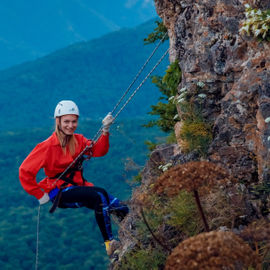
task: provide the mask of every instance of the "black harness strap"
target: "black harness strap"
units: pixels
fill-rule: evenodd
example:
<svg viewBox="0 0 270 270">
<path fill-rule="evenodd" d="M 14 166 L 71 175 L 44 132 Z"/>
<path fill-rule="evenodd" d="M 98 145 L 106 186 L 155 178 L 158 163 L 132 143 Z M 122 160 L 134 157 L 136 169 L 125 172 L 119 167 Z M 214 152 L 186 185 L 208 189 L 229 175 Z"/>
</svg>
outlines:
<svg viewBox="0 0 270 270">
<path fill-rule="evenodd" d="M 78 184 L 73 181 L 73 180 L 75 173 L 75 172 L 80 171 L 82 176 L 83 182 L 84 184 L 86 181 L 86 180 L 83 176 L 83 169 L 82 164 L 83 162 L 86 158 L 83 156 L 82 155 L 70 169 L 68 169 L 63 175 L 63 172 L 59 173 L 49 179 L 56 179 L 61 176 L 61 177 L 59 180 L 65 181 L 64 182 L 61 186 L 59 191 L 55 197 L 53 201 L 53 204 L 49 211 L 51 213 L 53 213 L 59 205 L 63 189 L 69 184 L 73 185 L 74 186 L 78 186 Z"/>
</svg>

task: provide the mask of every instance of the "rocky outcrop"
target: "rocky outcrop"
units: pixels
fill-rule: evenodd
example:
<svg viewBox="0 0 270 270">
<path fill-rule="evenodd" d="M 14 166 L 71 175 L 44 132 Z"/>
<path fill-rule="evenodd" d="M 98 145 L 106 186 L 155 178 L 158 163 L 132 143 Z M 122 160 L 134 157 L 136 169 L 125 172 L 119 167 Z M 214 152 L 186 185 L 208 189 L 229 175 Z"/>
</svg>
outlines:
<svg viewBox="0 0 270 270">
<path fill-rule="evenodd" d="M 130 213 L 121 223 L 119 231 L 119 238 L 121 245 L 119 249 L 120 251 L 118 255 L 120 262 L 122 257 L 126 252 L 131 250 L 134 246 L 138 245 L 138 241 L 137 231 L 133 229 L 136 227 L 136 222 L 141 219 L 140 208 L 141 204 L 141 200 L 143 196 L 148 196 L 149 187 L 155 182 L 157 177 L 163 172 L 157 168 L 161 165 L 164 165 L 170 163 L 173 165 L 180 162 L 181 158 L 180 150 L 177 144 L 168 145 L 166 144 L 159 145 L 151 154 L 150 157 L 141 173 L 141 184 L 138 188 L 134 189 L 130 203 Z M 191 156 L 183 157 L 187 160 L 182 160 L 183 162 L 191 160 L 195 157 Z M 117 269 L 117 265 L 111 265 L 111 269 Z"/>
<path fill-rule="evenodd" d="M 237 0 L 183 0 L 179 1 L 171 0 L 155 0 L 158 13 L 169 30 L 171 61 L 178 59 L 182 72 L 182 81 L 178 88 L 189 87 L 195 82 L 201 81 L 205 83 L 209 93 L 206 106 L 208 120 L 214 122 L 213 133 L 214 137 L 209 152 L 209 159 L 221 163 L 226 167 L 240 180 L 245 182 L 270 181 L 270 124 L 265 123 L 265 119 L 270 116 L 270 42 L 259 42 L 254 38 L 239 34 L 239 29 L 244 16 L 244 4 L 249 1 Z M 269 8 L 269 1 L 250 1 L 263 8 Z"/>
<path fill-rule="evenodd" d="M 170 41 L 170 62 L 178 60 L 182 73 L 182 79 L 178 89 L 186 88 L 192 90 L 198 82 L 203 82 L 207 91 L 207 98 L 204 102 L 203 115 L 213 126 L 213 138 L 206 158 L 225 167 L 238 182 L 228 193 L 230 198 L 240 207 L 239 220 L 234 222 L 235 230 L 257 218 L 262 216 L 262 208 L 268 209 L 265 213 L 269 213 L 269 198 L 253 200 L 249 189 L 253 183 L 270 185 L 270 123 L 266 119 L 270 120 L 270 42 L 259 42 L 255 38 L 246 36 L 239 33 L 245 10 L 244 4 L 248 2 L 260 8 L 270 8 L 270 1 L 218 0 L 155 0 L 156 9 L 168 30 Z M 148 196 L 154 183 L 161 172 L 158 167 L 167 163 L 174 165 L 200 159 L 199 155 L 195 153 L 184 154 L 181 148 L 181 140 L 178 140 L 178 145 L 161 145 L 152 153 L 142 173 L 142 185 L 134 190 L 131 202 L 131 212 L 122 223 L 119 233 L 121 244 L 119 256 L 119 262 L 126 252 L 132 250 L 136 245 L 136 221 L 141 218 L 138 203 L 142 202 L 144 196 Z M 182 121 L 176 124 L 176 134 L 181 129 Z M 170 238 L 164 228 L 163 236 L 166 240 Z M 111 269 L 120 269 L 115 264 Z M 177 109 L 181 115 L 181 108 Z"/>
<path fill-rule="evenodd" d="M 144 168 L 141 172 L 141 185 L 133 190 L 132 197 L 129 203 L 130 208 L 130 212 L 128 216 L 121 222 L 118 234 L 119 238 L 120 245 L 118 248 L 117 261 L 110 265 L 111 270 L 117 269 L 121 269 L 118 264 L 126 254 L 136 247 L 140 246 L 144 244 L 139 242 L 140 237 L 138 231 L 136 230 L 137 222 L 142 220 L 141 207 L 146 208 L 148 207 L 146 205 L 142 205 L 142 201 L 144 201 L 144 198 L 149 196 L 153 191 L 151 190 L 152 186 L 156 181 L 157 177 L 161 175 L 162 169 L 157 168 L 162 165 L 170 164 L 169 167 L 195 160 L 200 159 L 197 153 L 182 154 L 178 145 L 176 144 L 163 144 L 158 146 L 151 154 Z M 170 239 L 170 230 L 167 228 L 162 228 L 163 232 L 162 233 L 166 239 Z"/>
</svg>

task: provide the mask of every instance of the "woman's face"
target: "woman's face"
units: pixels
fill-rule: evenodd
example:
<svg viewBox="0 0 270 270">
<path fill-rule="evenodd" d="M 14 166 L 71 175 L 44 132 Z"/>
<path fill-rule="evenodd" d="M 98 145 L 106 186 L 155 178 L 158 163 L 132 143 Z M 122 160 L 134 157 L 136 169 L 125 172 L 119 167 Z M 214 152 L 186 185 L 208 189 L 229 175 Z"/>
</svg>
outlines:
<svg viewBox="0 0 270 270">
<path fill-rule="evenodd" d="M 60 120 L 60 123 L 59 123 L 62 130 L 66 135 L 72 135 L 75 131 L 78 125 L 78 117 L 79 116 L 70 114 L 71 115 L 65 115 L 61 117 L 58 121 Z"/>
</svg>

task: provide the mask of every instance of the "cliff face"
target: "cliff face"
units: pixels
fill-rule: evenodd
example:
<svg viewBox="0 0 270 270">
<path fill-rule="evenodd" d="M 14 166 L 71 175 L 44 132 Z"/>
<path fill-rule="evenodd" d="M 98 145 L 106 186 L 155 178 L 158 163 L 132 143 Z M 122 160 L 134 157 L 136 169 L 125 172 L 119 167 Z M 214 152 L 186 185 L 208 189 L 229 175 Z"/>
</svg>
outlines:
<svg viewBox="0 0 270 270">
<path fill-rule="evenodd" d="M 237 0 L 184 0 L 180 1 L 170 0 L 156 0 L 156 9 L 169 31 L 170 41 L 170 61 L 178 59 L 182 72 L 182 81 L 178 88 L 189 87 L 192 83 L 201 81 L 205 83 L 209 93 L 206 108 L 207 119 L 214 122 L 214 138 L 210 148 L 209 156 L 211 160 L 220 162 L 241 180 L 249 182 L 260 181 L 266 181 L 270 179 L 270 125 L 265 123 L 265 119 L 270 116 L 270 45 L 266 42 L 259 42 L 253 37 L 249 38 L 239 34 L 240 23 L 244 18 L 244 4 L 249 1 Z M 255 1 L 257 7 L 266 8 L 270 6 L 269 1 Z"/>
<path fill-rule="evenodd" d="M 169 32 L 170 44 L 170 62 L 178 60 L 182 73 L 182 80 L 178 88 L 178 94 L 181 95 L 183 87 L 190 91 L 199 82 L 203 83 L 207 93 L 207 99 L 204 100 L 202 114 L 207 121 L 213 124 L 213 138 L 205 158 L 226 168 L 237 181 L 237 183 L 230 192 L 226 192 L 241 209 L 235 216 L 231 229 L 241 230 L 241 226 L 245 226 L 258 217 L 262 217 L 261 206 L 257 207 L 256 201 L 252 200 L 248 189 L 251 183 L 264 184 L 269 184 L 270 178 L 270 121 L 268 122 L 270 115 L 270 42 L 259 42 L 255 37 L 248 37 L 239 33 L 242 21 L 245 17 L 245 5 L 248 1 L 234 0 L 155 0 L 156 10 Z M 140 203 L 144 202 L 144 198 L 151 195 L 152 187 L 161 173 L 157 168 L 161 164 L 171 163 L 172 166 L 200 159 L 196 152 L 184 153 L 181 142 L 177 145 L 161 146 L 152 153 L 142 173 L 142 185 L 134 191 L 131 203 L 131 214 L 121 224 L 119 235 L 122 246 L 119 255 L 120 260 L 138 244 L 138 239 L 142 238 L 136 229 L 137 220 L 143 220 L 140 211 Z M 174 231 L 162 224 L 154 231 L 163 239 L 169 240 L 180 231 Z M 249 1 L 249 4 L 254 4 L 260 9 L 270 8 L 270 1 Z M 143 250 L 150 243 L 151 249 L 156 245 L 143 239 L 140 244 Z M 181 121 L 176 126 L 176 135 L 181 128 Z M 130 269 L 116 266 L 112 269 Z M 235 222 L 237 218 L 241 220 L 244 216 L 245 221 Z M 178 241 L 182 241 L 185 237 L 180 236 Z M 181 105 L 178 109 L 181 119 Z M 224 200 L 220 209 L 224 207 Z M 228 209 L 233 207 L 229 204 Z M 221 199 L 217 195 L 217 200 Z"/>
</svg>

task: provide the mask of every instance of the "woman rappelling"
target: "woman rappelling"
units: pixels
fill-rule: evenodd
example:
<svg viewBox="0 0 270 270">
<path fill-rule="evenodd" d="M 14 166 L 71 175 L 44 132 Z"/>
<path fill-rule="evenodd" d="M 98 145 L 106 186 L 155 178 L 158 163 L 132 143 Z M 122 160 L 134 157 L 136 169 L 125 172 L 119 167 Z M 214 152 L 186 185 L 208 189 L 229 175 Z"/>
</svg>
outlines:
<svg viewBox="0 0 270 270">
<path fill-rule="evenodd" d="M 80 134 L 76 134 L 75 131 L 78 125 L 79 114 L 79 110 L 77 106 L 73 101 L 67 100 L 63 100 L 57 104 L 54 115 L 55 121 L 55 130 L 50 137 L 36 146 L 24 160 L 19 169 L 19 177 L 22 185 L 26 192 L 38 199 L 40 206 L 50 201 L 53 203 L 53 212 L 56 207 L 63 208 L 75 208 L 86 207 L 95 211 L 96 220 L 104 240 L 107 253 L 110 257 L 113 251 L 112 248 L 114 243 L 111 226 L 110 213 L 116 214 L 118 218 L 123 219 L 128 212 L 128 207 L 122 204 L 118 199 L 107 193 L 105 189 L 95 186 L 91 183 L 86 181 L 82 174 L 82 151 L 86 158 L 103 156 L 108 152 L 109 146 L 109 129 L 114 120 L 110 113 L 102 121 L 103 124 L 102 133 L 96 142 L 89 140 Z M 38 183 L 36 177 L 40 169 L 44 169 L 46 177 Z"/>
</svg>

